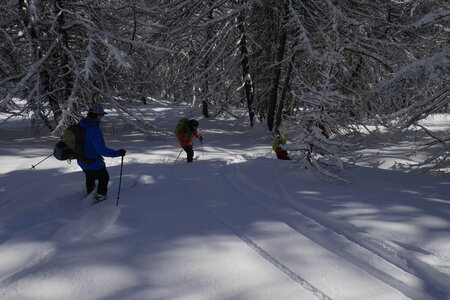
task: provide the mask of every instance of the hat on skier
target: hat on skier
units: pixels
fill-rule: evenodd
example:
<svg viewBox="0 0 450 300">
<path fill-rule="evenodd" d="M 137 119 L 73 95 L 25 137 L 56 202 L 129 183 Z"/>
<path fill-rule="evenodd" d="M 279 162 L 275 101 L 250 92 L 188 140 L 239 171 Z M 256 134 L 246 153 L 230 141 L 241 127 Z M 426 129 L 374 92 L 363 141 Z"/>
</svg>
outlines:
<svg viewBox="0 0 450 300">
<path fill-rule="evenodd" d="M 197 120 L 193 119 L 191 119 L 190 121 L 189 119 L 188 125 L 189 123 L 189 127 L 197 127 L 199 126 L 199 122 Z"/>
<path fill-rule="evenodd" d="M 94 104 L 93 104 L 89 110 L 89 113 L 93 113 L 99 115 L 105 115 L 107 114 L 104 110 L 103 106 L 100 104 L 96 103 Z"/>
</svg>

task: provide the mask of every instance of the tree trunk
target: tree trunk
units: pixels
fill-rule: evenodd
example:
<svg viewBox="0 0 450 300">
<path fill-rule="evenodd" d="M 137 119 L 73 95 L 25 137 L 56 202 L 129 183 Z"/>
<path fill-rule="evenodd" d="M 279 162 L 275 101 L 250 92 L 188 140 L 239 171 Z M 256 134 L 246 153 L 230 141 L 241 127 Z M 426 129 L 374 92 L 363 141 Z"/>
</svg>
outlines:
<svg viewBox="0 0 450 300">
<path fill-rule="evenodd" d="M 209 95 L 209 84 L 208 80 L 209 74 L 210 73 L 206 72 L 204 78 L 203 90 L 203 94 L 204 99 L 202 101 L 202 112 L 205 118 L 209 118 L 209 111 L 208 100 L 204 95 Z M 211 39 L 212 33 L 211 29 L 208 29 L 207 31 L 205 43 L 206 43 Z M 204 64 L 204 68 L 205 72 L 208 69 L 210 62 L 210 61 L 207 55 Z M 211 10 L 208 16 L 208 20 L 213 20 L 213 15 Z"/>
<path fill-rule="evenodd" d="M 203 100 L 202 103 L 202 112 L 205 118 L 209 118 L 208 102 L 207 100 Z"/>
<path fill-rule="evenodd" d="M 287 92 L 289 89 L 289 85 L 292 72 L 295 59 L 295 53 L 294 55 L 289 63 L 289 65 L 285 80 L 283 89 L 278 106 L 276 115 L 275 120 L 275 129 L 278 129 L 280 126 L 282 121 L 282 117 L 284 105 L 286 98 Z"/>
<path fill-rule="evenodd" d="M 269 131 L 273 130 L 275 115 L 276 108 L 278 100 L 278 90 L 281 74 L 281 65 L 284 55 L 287 37 L 287 33 L 285 28 L 281 28 L 282 32 L 280 36 L 276 55 L 276 59 L 275 63 L 274 72 L 270 94 L 267 115 L 267 123 Z M 288 1 L 284 1 L 284 10 L 285 18 L 287 17 L 288 9 Z"/>
<path fill-rule="evenodd" d="M 60 36 L 60 46 L 56 50 L 60 52 L 57 55 L 60 65 L 59 67 L 55 66 L 55 68 L 58 68 L 58 77 L 61 77 L 62 83 L 64 87 L 61 93 L 61 99 L 59 99 L 59 106 L 63 106 L 63 103 L 69 100 L 69 98 L 72 92 L 73 84 L 73 77 L 70 69 L 69 62 L 69 57 L 67 51 L 69 51 L 69 40 L 68 33 L 66 29 L 66 25 L 65 12 L 61 10 L 64 3 L 62 0 L 55 0 L 55 14 L 58 16 L 57 19 L 58 22 L 57 31 Z M 59 109 L 59 114 L 55 115 L 56 119 L 55 120 L 57 124 L 61 116 L 61 109 Z"/>
<path fill-rule="evenodd" d="M 241 39 L 239 45 L 241 53 L 242 59 L 242 64 L 244 87 L 245 95 L 247 103 L 247 106 L 249 114 L 250 124 L 252 128 L 254 125 L 254 113 L 253 106 L 254 94 L 253 85 L 250 73 L 248 53 L 245 28 L 244 25 L 244 21 L 242 15 L 239 15 L 238 20 L 238 28 L 241 34 Z"/>
</svg>

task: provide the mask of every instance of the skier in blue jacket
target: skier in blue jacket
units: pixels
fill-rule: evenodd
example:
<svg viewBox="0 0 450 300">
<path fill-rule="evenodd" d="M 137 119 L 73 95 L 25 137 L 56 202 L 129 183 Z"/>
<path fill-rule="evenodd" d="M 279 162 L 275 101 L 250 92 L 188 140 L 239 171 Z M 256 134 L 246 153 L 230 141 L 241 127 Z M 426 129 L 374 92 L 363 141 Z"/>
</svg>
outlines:
<svg viewBox="0 0 450 300">
<path fill-rule="evenodd" d="M 105 163 L 102 156 L 113 157 L 125 156 L 126 152 L 126 149 L 113 150 L 105 146 L 103 134 L 99 126 L 102 118 L 106 113 L 101 104 L 93 104 L 88 113 L 87 117 L 79 121 L 81 127 L 86 128 L 84 136 L 84 142 L 83 149 L 85 159 L 82 160 L 78 159 L 77 162 L 82 169 L 86 176 L 86 183 L 87 193 L 89 194 L 95 189 L 95 181 L 98 180 L 97 192 L 94 197 L 94 203 L 95 203 L 105 200 L 107 195 L 107 188 L 109 180 L 109 175 L 107 171 Z"/>
</svg>

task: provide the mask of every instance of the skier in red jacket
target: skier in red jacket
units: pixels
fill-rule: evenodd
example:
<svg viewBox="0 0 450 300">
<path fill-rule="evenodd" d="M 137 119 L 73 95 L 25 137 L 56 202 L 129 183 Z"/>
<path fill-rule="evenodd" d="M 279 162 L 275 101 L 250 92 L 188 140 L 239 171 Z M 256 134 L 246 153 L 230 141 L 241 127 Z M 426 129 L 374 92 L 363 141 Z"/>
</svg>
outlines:
<svg viewBox="0 0 450 300">
<path fill-rule="evenodd" d="M 193 138 L 198 137 L 201 143 L 203 141 L 203 137 L 198 133 L 197 129 L 199 125 L 198 121 L 194 119 L 189 120 L 187 119 L 181 119 L 176 128 L 176 135 L 180 145 L 187 154 L 187 162 L 193 162 L 194 153 L 193 148 Z"/>
</svg>

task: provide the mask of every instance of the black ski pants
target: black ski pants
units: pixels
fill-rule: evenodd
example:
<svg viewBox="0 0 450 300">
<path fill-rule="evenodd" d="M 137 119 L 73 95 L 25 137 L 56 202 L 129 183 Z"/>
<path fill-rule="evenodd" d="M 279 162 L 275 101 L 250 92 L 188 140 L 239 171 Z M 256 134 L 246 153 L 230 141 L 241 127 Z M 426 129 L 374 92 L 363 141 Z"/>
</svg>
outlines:
<svg viewBox="0 0 450 300">
<path fill-rule="evenodd" d="M 95 186 L 95 181 L 98 180 L 97 193 L 106 196 L 107 194 L 107 188 L 109 180 L 109 174 L 106 169 L 106 167 L 104 167 L 104 168 L 96 170 L 83 170 L 86 176 L 86 185 L 87 193 L 89 194 L 94 190 Z"/>
<path fill-rule="evenodd" d="M 187 162 L 193 162 L 194 153 L 193 148 L 193 146 L 191 145 L 189 146 L 184 146 L 182 147 L 187 154 Z"/>
</svg>

